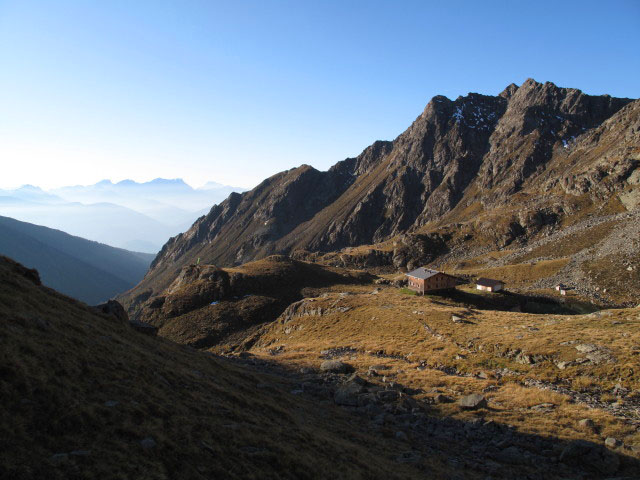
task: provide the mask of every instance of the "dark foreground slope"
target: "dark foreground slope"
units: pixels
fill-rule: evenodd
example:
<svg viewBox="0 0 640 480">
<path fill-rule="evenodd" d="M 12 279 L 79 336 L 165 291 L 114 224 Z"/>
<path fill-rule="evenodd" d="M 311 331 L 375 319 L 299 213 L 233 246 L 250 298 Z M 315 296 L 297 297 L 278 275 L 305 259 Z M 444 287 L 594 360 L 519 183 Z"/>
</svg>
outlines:
<svg viewBox="0 0 640 480">
<path fill-rule="evenodd" d="M 142 279 L 154 255 L 128 251 L 70 235 L 61 231 L 0 216 L 0 254 L 7 255 L 40 272 L 43 283 L 61 292 L 90 304 L 97 304 L 131 288 Z"/>
<path fill-rule="evenodd" d="M 257 388 L 270 380 L 211 356 L 170 342 L 137 333 L 113 317 L 93 314 L 86 306 L 36 283 L 37 274 L 6 258 L 0 257 L 0 442 L 0 478 L 22 479 L 209 478 L 419 478 L 417 469 L 392 460 L 402 452 L 402 445 L 394 440 L 382 442 L 349 422 L 347 416 L 336 408 L 319 406 L 276 387 Z"/>
<path fill-rule="evenodd" d="M 577 213 L 573 206 L 579 198 L 584 211 L 614 203 L 623 210 L 636 209 L 634 197 L 627 197 L 625 181 L 639 165 L 637 135 L 617 138 L 615 145 L 608 145 L 616 154 L 616 183 L 607 184 L 606 196 L 595 195 L 596 186 L 610 168 L 605 159 L 604 170 L 593 162 L 598 152 L 598 142 L 585 142 L 584 138 L 605 125 L 609 119 L 629 117 L 640 108 L 638 101 L 601 96 L 589 96 L 576 89 L 560 88 L 550 83 L 541 84 L 530 79 L 519 87 L 511 85 L 497 97 L 473 94 L 453 100 L 440 96 L 434 97 L 410 127 L 392 142 L 375 142 L 358 156 L 340 162 L 324 173 L 306 165 L 274 175 L 249 192 L 232 195 L 194 223 L 188 231 L 171 239 L 158 254 L 137 293 L 150 288 L 156 293 L 170 285 L 182 267 L 201 259 L 207 263 L 223 266 L 237 265 L 277 253 L 291 254 L 296 251 L 335 251 L 345 247 L 376 243 L 441 222 L 454 227 L 462 217 L 484 218 L 488 223 L 496 223 L 492 211 L 517 207 L 518 217 L 515 223 L 501 213 L 506 222 L 497 226 L 499 241 L 508 242 L 528 233 L 529 226 L 552 218 L 557 223 Z M 588 161 L 576 163 L 568 154 L 577 143 L 588 149 L 580 155 Z M 555 185 L 550 184 L 545 173 L 549 168 L 568 175 Z M 547 212 L 532 200 L 548 198 L 555 208 Z M 611 127 L 622 131 L 615 122 Z"/>
<path fill-rule="evenodd" d="M 572 441 L 530 429 L 528 433 L 502 423 L 504 407 L 497 404 L 445 417 L 415 388 L 399 383 L 388 365 L 374 366 L 390 377 L 349 375 L 343 370 L 327 372 L 277 361 L 282 348 L 264 360 L 246 354 L 226 359 L 137 332 L 115 317 L 98 315 L 82 304 L 38 284 L 37 273 L 0 256 L 0 440 L 0 478 L 21 479 L 267 479 L 452 479 L 521 478 L 548 479 L 625 477 L 638 471 L 638 462 L 624 450 L 612 451 L 589 440 Z M 326 319 L 303 315 L 303 320 L 321 343 L 324 335 L 343 335 L 339 317 L 333 319 L 334 326 L 326 328 Z M 359 364 L 362 357 L 354 349 L 325 350 L 313 363 L 331 357 L 335 350 Z M 378 357 L 378 363 L 395 362 L 406 372 L 404 357 Z M 341 315 L 333 303 L 321 311 Z M 322 297 L 321 302 L 333 302 L 346 297 Z M 299 345 L 301 356 L 306 350 L 304 343 Z M 296 328 L 296 337 L 306 329 Z M 262 341 L 271 339 L 268 331 Z"/>
</svg>

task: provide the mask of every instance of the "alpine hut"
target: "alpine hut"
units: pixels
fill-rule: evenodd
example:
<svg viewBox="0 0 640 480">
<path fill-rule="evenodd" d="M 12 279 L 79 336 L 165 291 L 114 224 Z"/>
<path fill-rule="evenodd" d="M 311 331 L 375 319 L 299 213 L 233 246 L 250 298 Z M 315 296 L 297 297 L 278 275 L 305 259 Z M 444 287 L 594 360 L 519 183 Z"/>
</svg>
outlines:
<svg viewBox="0 0 640 480">
<path fill-rule="evenodd" d="M 420 267 L 406 274 L 408 285 L 407 283 L 408 288 L 422 294 L 429 291 L 434 291 L 454 288 L 458 283 L 458 278 L 436 270 Z"/>
</svg>

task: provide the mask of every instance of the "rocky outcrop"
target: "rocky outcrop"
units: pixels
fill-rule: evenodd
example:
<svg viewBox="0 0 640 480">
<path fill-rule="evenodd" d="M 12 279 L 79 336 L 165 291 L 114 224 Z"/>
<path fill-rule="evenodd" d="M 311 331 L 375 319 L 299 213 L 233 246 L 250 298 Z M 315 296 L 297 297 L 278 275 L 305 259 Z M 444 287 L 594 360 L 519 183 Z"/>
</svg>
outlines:
<svg viewBox="0 0 640 480">
<path fill-rule="evenodd" d="M 126 311 L 122 305 L 118 301 L 110 300 L 102 304 L 92 307 L 96 312 L 104 314 L 113 317 L 123 324 L 129 323 L 129 317 Z"/>
<path fill-rule="evenodd" d="M 450 238 L 450 235 L 432 234 L 407 234 L 401 236 L 399 240 L 395 241 L 392 259 L 392 263 L 396 267 L 410 270 L 429 263 L 438 256 L 447 252 L 448 248 L 447 242 Z"/>
<path fill-rule="evenodd" d="M 15 261 L 5 256 L 0 256 L 0 261 L 4 263 L 10 267 L 12 273 L 18 276 L 26 279 L 30 282 L 37 286 L 41 285 L 40 275 L 36 269 L 30 269 Z"/>
<path fill-rule="evenodd" d="M 307 305 L 312 299 L 300 300 L 305 296 L 313 297 L 316 290 L 331 285 L 370 282 L 373 277 L 365 273 L 350 272 L 299 261 L 280 255 L 275 255 L 255 262 L 250 262 L 238 268 L 221 269 L 213 265 L 201 264 L 184 266 L 168 287 L 154 295 L 139 294 L 129 309 L 139 332 L 155 334 L 151 327 L 156 327 L 158 335 L 195 348 L 210 348 L 218 345 L 220 349 L 235 347 L 246 343 L 260 325 L 276 320 L 279 316 L 283 324 L 287 319 L 303 315 L 320 315 L 326 313 Z"/>
</svg>

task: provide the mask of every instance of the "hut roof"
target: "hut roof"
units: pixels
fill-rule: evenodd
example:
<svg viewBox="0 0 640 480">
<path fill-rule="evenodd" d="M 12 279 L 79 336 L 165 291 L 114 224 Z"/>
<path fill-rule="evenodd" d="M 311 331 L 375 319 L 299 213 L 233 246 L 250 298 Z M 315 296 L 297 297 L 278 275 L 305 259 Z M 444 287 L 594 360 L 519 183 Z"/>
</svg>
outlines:
<svg viewBox="0 0 640 480">
<path fill-rule="evenodd" d="M 421 267 L 407 273 L 406 275 L 409 276 L 421 279 L 426 279 L 431 277 L 439 273 L 443 273 L 438 271 L 429 269 L 422 267 Z"/>
</svg>

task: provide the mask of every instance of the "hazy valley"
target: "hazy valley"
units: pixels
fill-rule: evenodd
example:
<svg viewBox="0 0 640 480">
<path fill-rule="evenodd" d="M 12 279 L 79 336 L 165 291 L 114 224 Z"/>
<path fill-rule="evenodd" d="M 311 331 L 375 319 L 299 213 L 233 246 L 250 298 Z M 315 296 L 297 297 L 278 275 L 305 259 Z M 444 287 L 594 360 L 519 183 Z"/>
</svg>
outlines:
<svg viewBox="0 0 640 480">
<path fill-rule="evenodd" d="M 155 254 L 168 238 L 185 230 L 200 216 L 207 212 L 213 204 L 220 202 L 233 191 L 240 192 L 244 190 L 211 182 L 196 190 L 180 179 L 168 180 L 159 178 L 142 184 L 127 180 L 116 183 L 106 180 L 87 186 L 68 186 L 45 191 L 36 186 L 27 185 L 13 190 L 0 190 L 0 215 L 11 217 L 19 220 L 61 230 L 70 234 L 116 247 Z"/>
</svg>

